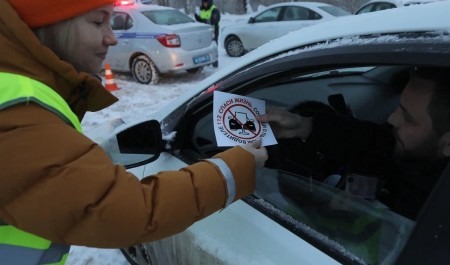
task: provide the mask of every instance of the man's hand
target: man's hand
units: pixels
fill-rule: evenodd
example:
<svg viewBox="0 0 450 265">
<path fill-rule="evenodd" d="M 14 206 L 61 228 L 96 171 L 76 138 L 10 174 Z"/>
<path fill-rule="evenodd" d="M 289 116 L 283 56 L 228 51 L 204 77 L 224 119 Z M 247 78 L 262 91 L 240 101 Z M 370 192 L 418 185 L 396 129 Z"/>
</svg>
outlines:
<svg viewBox="0 0 450 265">
<path fill-rule="evenodd" d="M 263 122 L 269 122 L 272 129 L 277 138 L 300 138 L 306 140 L 309 136 L 311 132 L 312 128 L 312 122 L 311 118 L 303 117 L 295 114 L 283 109 L 279 108 L 267 108 L 266 114 L 260 115 L 256 117 L 258 121 Z"/>
<path fill-rule="evenodd" d="M 259 167 L 263 167 L 265 163 L 268 158 L 268 156 L 266 148 L 261 146 L 262 140 L 260 139 L 254 142 L 243 145 L 240 145 L 240 147 L 253 154 L 253 155 L 255 159 L 255 165 Z"/>
</svg>

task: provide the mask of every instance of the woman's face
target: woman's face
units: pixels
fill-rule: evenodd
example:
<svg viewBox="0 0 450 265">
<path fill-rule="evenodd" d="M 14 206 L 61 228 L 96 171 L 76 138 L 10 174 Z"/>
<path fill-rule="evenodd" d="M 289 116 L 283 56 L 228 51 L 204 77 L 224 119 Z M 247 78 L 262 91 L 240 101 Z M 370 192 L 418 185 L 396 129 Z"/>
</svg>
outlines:
<svg viewBox="0 0 450 265">
<path fill-rule="evenodd" d="M 117 40 L 111 28 L 110 22 L 110 18 L 113 11 L 113 4 L 107 5 L 84 14 L 74 18 L 72 22 L 71 28 L 73 31 L 73 41 L 70 45 L 70 52 L 66 54 L 64 59 L 73 65 L 78 71 L 90 73 L 98 73 L 106 56 L 109 46 L 117 45 Z"/>
</svg>

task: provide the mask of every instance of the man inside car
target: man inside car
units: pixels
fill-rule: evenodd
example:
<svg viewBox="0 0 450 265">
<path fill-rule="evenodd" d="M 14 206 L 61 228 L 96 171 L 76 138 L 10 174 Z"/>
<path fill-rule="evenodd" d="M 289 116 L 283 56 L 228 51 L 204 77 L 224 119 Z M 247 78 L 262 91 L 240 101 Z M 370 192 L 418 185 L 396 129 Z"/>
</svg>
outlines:
<svg viewBox="0 0 450 265">
<path fill-rule="evenodd" d="M 319 112 L 311 117 L 303 116 L 278 108 L 268 108 L 266 114 L 257 117 L 260 122 L 269 122 L 278 138 L 298 139 L 302 143 L 313 145 L 317 152 L 345 168 L 347 174 L 376 175 L 384 184 L 376 193 L 376 198 L 394 211 L 411 219 L 415 219 L 448 161 L 450 156 L 450 68 L 421 68 L 413 67 L 409 81 L 401 93 L 399 105 L 389 117 L 386 125 L 381 125 L 371 122 L 358 120 L 353 117 L 336 114 L 335 112 Z"/>
</svg>

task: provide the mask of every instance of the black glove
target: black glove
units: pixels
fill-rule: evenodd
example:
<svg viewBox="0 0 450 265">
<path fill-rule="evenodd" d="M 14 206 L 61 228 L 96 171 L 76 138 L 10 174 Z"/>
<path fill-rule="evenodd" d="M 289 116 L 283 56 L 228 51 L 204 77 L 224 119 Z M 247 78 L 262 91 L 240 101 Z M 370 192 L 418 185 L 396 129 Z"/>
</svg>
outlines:
<svg viewBox="0 0 450 265">
<path fill-rule="evenodd" d="M 198 22 L 202 22 L 202 20 L 198 14 L 194 14 L 195 18 Z"/>
</svg>

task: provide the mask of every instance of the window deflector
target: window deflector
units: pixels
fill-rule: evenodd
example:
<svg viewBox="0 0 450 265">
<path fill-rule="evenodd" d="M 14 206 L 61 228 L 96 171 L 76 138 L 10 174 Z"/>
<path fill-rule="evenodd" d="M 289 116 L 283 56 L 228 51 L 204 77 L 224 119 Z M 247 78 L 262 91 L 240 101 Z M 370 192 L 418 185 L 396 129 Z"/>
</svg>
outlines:
<svg viewBox="0 0 450 265">
<path fill-rule="evenodd" d="M 341 246 L 346 250 L 359 257 L 369 264 L 393 264 L 407 241 L 414 226 L 415 222 L 396 214 L 377 201 L 370 201 L 361 199 L 323 183 L 301 176 L 281 171 L 269 169 L 265 169 L 258 172 L 255 196 L 274 206 L 291 217 Z"/>
</svg>

